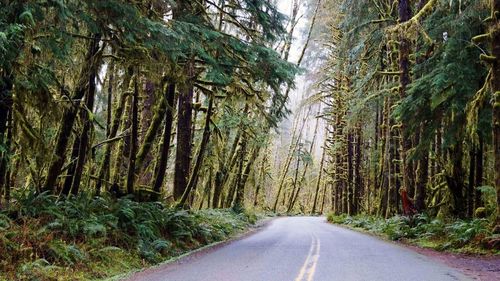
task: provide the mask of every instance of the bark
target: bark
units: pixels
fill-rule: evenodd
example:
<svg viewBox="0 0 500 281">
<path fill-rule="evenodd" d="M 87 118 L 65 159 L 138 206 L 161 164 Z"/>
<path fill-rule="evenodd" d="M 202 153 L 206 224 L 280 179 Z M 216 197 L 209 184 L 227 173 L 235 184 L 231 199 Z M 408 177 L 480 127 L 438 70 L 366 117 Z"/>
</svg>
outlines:
<svg viewBox="0 0 500 281">
<path fill-rule="evenodd" d="M 425 144 L 422 150 L 422 157 L 418 160 L 417 175 L 416 189 L 415 200 L 415 207 L 418 212 L 422 213 L 425 209 L 426 188 L 428 180 L 429 160 L 429 144 Z M 424 125 L 422 123 L 420 126 L 420 138 L 423 138 Z"/>
<path fill-rule="evenodd" d="M 177 141 L 174 182 L 174 200 L 180 200 L 186 191 L 190 175 L 191 163 L 192 139 L 191 141 L 192 131 L 191 133 L 192 125 L 192 111 L 193 91 L 193 87 L 192 83 L 188 81 L 181 85 L 179 89 L 178 111 L 177 132 Z M 193 63 L 188 63 L 187 68 L 188 68 L 187 72 L 191 73 L 194 71 L 194 67 Z"/>
<path fill-rule="evenodd" d="M 266 171 L 266 166 L 268 159 L 268 154 L 266 153 L 263 158 L 261 164 L 260 175 L 259 179 L 257 179 L 255 180 L 259 181 L 256 186 L 255 194 L 254 199 L 254 206 L 255 208 L 258 204 L 258 200 L 260 193 L 261 188 L 265 185 Z M 259 180 L 260 178 L 260 182 Z"/>
<path fill-rule="evenodd" d="M 137 72 L 134 81 L 134 90 L 132 98 L 131 111 L 131 133 L 130 137 L 129 166 L 127 171 L 127 175 L 126 188 L 128 194 L 133 194 L 134 192 L 135 173 L 136 167 L 137 141 L 138 142 L 138 107 L 139 92 L 138 79 L 139 74 L 137 70 Z"/>
<path fill-rule="evenodd" d="M 298 177 L 300 165 L 300 160 L 299 156 L 297 156 L 295 172 L 293 182 L 293 187 L 290 196 L 288 204 L 287 212 L 290 212 L 292 208 L 292 203 L 294 200 L 295 193 L 298 188 Z"/>
<path fill-rule="evenodd" d="M 206 115 L 205 124 L 204 130 L 196 162 L 193 168 L 190 179 L 188 183 L 185 191 L 178 205 L 180 207 L 189 207 L 186 204 L 189 197 L 196 187 L 200 170 L 203 164 L 205 152 L 207 148 L 209 142 L 210 136 L 210 125 L 213 107 L 213 97 L 209 97 L 209 103 Z"/>
<path fill-rule="evenodd" d="M 480 134 L 479 138 L 479 142 L 476 153 L 476 161 L 475 168 L 476 168 L 474 184 L 476 188 L 482 186 L 483 184 L 483 160 L 484 146 L 484 142 L 482 137 Z M 475 192 L 474 197 L 475 195 L 474 203 L 475 209 L 479 208 L 484 206 L 481 196 L 481 192 L 479 189 L 475 189 Z"/>
<path fill-rule="evenodd" d="M 138 170 L 135 172 L 139 172 L 147 167 L 148 162 L 145 161 L 153 146 L 155 140 L 157 136 L 163 120 L 165 119 L 165 115 L 167 111 L 167 99 L 163 95 L 159 102 L 157 107 L 154 112 L 153 117 L 146 121 L 142 121 L 144 129 L 146 127 L 146 123 L 148 123 L 146 134 L 139 149 L 136 162 L 137 166 L 136 169 Z M 147 117 L 146 115 L 142 117 Z"/>
<path fill-rule="evenodd" d="M 403 187 L 410 195 L 414 195 L 414 187 L 415 177 L 411 161 L 408 158 L 408 152 L 412 147 L 410 135 L 406 128 L 406 124 L 401 124 L 401 151 Z M 399 45 L 399 71 L 401 72 L 400 77 L 400 97 L 402 101 L 406 96 L 407 88 L 410 82 L 410 51 L 411 45 L 410 41 L 405 35 L 401 35 Z M 399 22 L 402 23 L 407 22 L 411 17 L 411 6 L 409 0 L 399 0 L 398 10 L 399 12 Z"/>
<path fill-rule="evenodd" d="M 461 141 L 456 141 L 458 142 L 449 150 L 450 160 L 452 166 L 451 170 L 451 174 L 447 173 L 446 177 L 446 181 L 449 189 L 452 196 L 452 209 L 453 215 L 459 218 L 465 218 L 466 212 L 466 202 L 464 196 L 464 192 L 465 188 L 463 179 L 465 172 L 462 166 L 463 153 Z M 462 138 L 457 138 L 459 140 Z"/>
<path fill-rule="evenodd" d="M 474 204 L 475 174 L 476 170 L 475 166 L 476 162 L 476 149 L 473 144 L 469 149 L 469 169 L 468 182 L 468 186 L 466 190 L 467 210 L 467 215 L 468 219 L 473 217 L 474 208 Z"/>
<path fill-rule="evenodd" d="M 61 124 L 56 138 L 57 140 L 55 146 L 54 152 L 42 190 L 45 191 L 54 191 L 56 188 L 56 183 L 64 163 L 66 156 L 66 150 L 79 109 L 77 105 L 72 105 L 64 111 Z M 71 98 L 71 103 L 82 99 L 88 87 L 88 76 L 94 66 L 100 60 L 96 58 L 99 52 L 99 46 L 100 36 L 94 35 L 93 39 L 89 43 L 87 52 L 80 75 L 76 89 Z"/>
<path fill-rule="evenodd" d="M 500 24 L 500 0 L 491 0 L 492 16 L 492 22 L 490 30 L 492 55 L 495 58 L 492 64 L 491 88 L 493 93 L 493 118 L 492 122 L 493 126 L 493 140 L 494 162 L 494 167 L 495 173 L 494 178 L 494 182 L 497 193 L 497 207 L 496 230 L 500 231 L 500 32 L 499 28 Z"/>
<path fill-rule="evenodd" d="M 0 204 L 2 197 L 2 189 L 8 190 L 8 180 L 6 179 L 7 171 L 9 167 L 9 161 L 8 148 L 10 140 L 8 134 L 9 126 L 13 126 L 9 122 L 9 118 L 12 114 L 12 108 L 13 104 L 12 93 L 13 85 L 12 76 L 5 76 L 0 78 L 0 142 L 0 146 L 5 147 L 4 152 L 0 152 Z"/>
<path fill-rule="evenodd" d="M 247 145 L 247 140 L 244 135 L 241 143 L 241 147 L 238 167 L 238 172 L 235 185 L 236 187 L 236 196 L 234 201 L 233 208 L 236 212 L 240 212 L 244 210 L 244 206 L 245 184 L 245 180 L 242 179 L 244 179 L 243 168 L 246 155 Z"/>
<path fill-rule="evenodd" d="M 170 83 L 165 92 L 165 98 L 167 102 L 165 106 L 166 108 L 165 121 L 165 126 L 163 134 L 159 158 L 157 162 L 157 167 L 155 173 L 155 179 L 153 187 L 154 193 L 153 200 L 158 200 L 160 195 L 161 195 L 163 183 L 165 178 L 169 155 L 173 121 L 174 115 L 175 85 L 174 83 Z"/>
</svg>

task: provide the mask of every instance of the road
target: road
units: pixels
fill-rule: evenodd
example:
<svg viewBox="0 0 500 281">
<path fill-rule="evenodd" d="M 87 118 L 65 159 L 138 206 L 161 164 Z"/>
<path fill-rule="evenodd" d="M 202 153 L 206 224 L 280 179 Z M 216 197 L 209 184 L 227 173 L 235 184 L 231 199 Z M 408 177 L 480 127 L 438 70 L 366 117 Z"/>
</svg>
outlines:
<svg viewBox="0 0 500 281">
<path fill-rule="evenodd" d="M 221 247 L 194 257 L 182 259 L 175 263 L 166 265 L 137 274 L 128 280 L 163 281 L 300 281 L 369 280 L 422 281 L 471 280 L 460 272 L 401 246 L 373 237 L 326 223 L 325 218 L 311 217 L 277 218 L 259 232 Z"/>
</svg>

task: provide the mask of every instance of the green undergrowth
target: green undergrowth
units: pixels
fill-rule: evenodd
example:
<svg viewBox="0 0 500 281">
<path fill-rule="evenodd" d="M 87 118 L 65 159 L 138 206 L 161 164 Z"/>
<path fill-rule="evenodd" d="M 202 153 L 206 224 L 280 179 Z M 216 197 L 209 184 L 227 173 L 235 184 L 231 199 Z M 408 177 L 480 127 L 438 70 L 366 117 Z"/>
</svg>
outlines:
<svg viewBox="0 0 500 281">
<path fill-rule="evenodd" d="M 0 280 L 98 280 L 156 264 L 205 245 L 225 240 L 256 222 L 255 214 L 246 213 L 238 214 L 230 210 L 210 210 L 194 211 L 176 210 L 159 203 L 136 202 L 126 198 L 114 199 L 103 197 L 92 197 L 84 194 L 63 200 L 51 195 L 45 194 L 39 195 L 29 194 L 17 198 L 9 208 L 0 212 Z"/>
<path fill-rule="evenodd" d="M 401 241 L 422 247 L 434 249 L 440 251 L 445 251 L 468 254 L 499 254 L 498 243 L 500 236 L 492 233 L 490 222 L 486 219 L 457 220 L 447 221 L 430 217 L 425 214 L 418 215 L 413 217 L 397 216 L 387 219 L 371 216 L 363 215 L 353 216 L 328 214 L 327 218 L 329 222 L 342 225 L 372 233 L 394 241 Z"/>
</svg>

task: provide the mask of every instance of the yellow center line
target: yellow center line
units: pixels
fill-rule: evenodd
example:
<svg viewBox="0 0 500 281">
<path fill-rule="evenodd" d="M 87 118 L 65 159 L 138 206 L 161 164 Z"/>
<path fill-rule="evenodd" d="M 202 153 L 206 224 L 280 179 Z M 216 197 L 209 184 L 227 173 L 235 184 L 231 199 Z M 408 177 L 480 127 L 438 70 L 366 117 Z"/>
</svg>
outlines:
<svg viewBox="0 0 500 281">
<path fill-rule="evenodd" d="M 308 263 L 309 265 L 309 260 L 311 257 L 313 253 L 315 247 L 315 240 L 313 236 L 309 252 L 303 265 L 300 270 L 299 274 L 295 280 L 296 281 L 302 281 L 307 269 Z"/>
<path fill-rule="evenodd" d="M 313 234 L 312 239 L 311 246 L 305 261 L 295 281 L 303 281 L 304 277 L 307 276 L 307 281 L 312 281 L 316 270 L 317 264 L 319 258 L 320 246 L 320 242 L 318 238 L 314 235 Z"/>
<path fill-rule="evenodd" d="M 320 247 L 320 241 L 317 237 L 316 240 L 316 248 L 314 254 L 312 258 L 313 259 L 312 264 L 309 269 L 307 281 L 311 281 L 313 280 L 317 265 L 319 259 Z"/>
</svg>

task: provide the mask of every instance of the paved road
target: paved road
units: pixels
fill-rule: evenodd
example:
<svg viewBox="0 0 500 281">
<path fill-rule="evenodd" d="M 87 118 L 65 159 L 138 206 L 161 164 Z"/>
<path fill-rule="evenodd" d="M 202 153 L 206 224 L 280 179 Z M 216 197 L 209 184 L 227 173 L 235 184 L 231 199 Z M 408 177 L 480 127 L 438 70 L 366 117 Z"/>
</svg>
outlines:
<svg viewBox="0 0 500 281">
<path fill-rule="evenodd" d="M 194 258 L 190 258 L 136 275 L 129 280 L 163 281 L 297 281 L 370 280 L 391 280 L 400 281 L 413 280 L 424 281 L 471 280 L 458 271 L 405 248 L 385 241 L 326 223 L 324 218 L 310 217 L 293 217 L 291 218 L 280 218 L 273 221 L 264 229 L 250 236 Z"/>
</svg>

